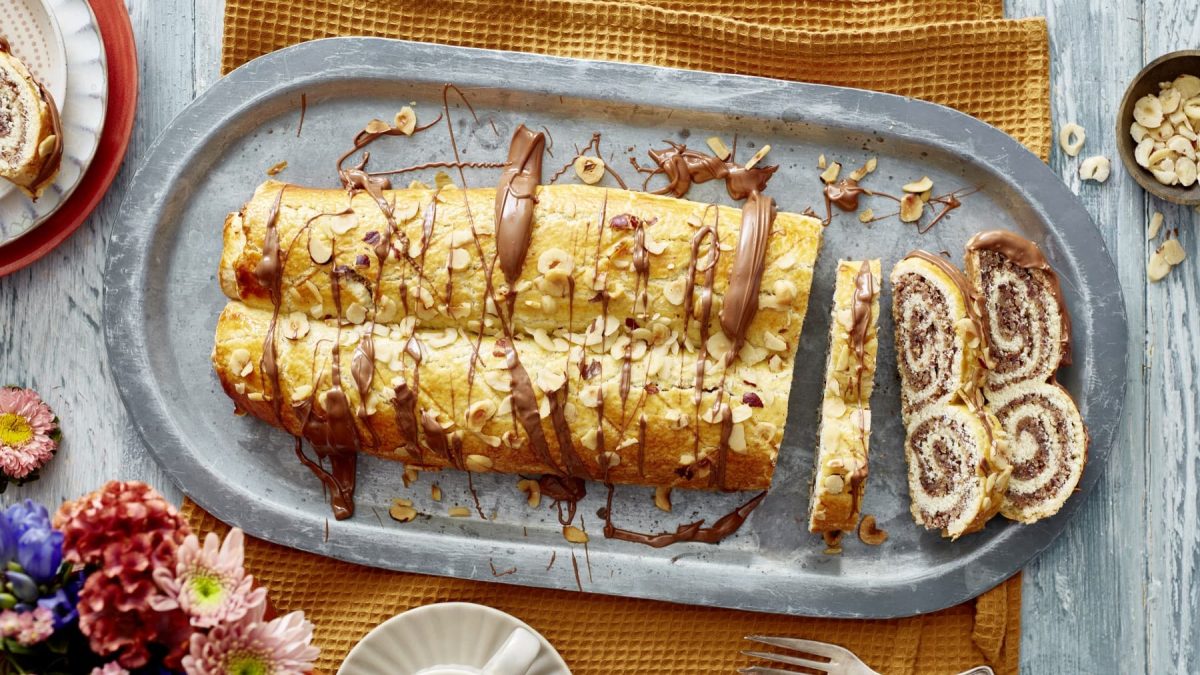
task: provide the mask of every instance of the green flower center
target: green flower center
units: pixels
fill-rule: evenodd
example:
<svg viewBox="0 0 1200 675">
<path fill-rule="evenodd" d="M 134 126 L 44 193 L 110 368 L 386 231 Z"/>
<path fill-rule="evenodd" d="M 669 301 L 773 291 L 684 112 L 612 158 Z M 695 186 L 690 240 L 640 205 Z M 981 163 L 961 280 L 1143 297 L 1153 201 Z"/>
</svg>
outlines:
<svg viewBox="0 0 1200 675">
<path fill-rule="evenodd" d="M 20 447 L 34 438 L 34 431 L 24 417 L 13 413 L 0 413 L 0 445 L 5 445 L 13 447 Z"/>
<path fill-rule="evenodd" d="M 197 605 L 204 608 L 211 608 L 220 605 L 225 595 L 225 590 L 220 577 L 205 571 L 200 571 L 193 574 L 190 578 L 189 583 L 193 598 Z"/>
<path fill-rule="evenodd" d="M 227 662 L 225 672 L 228 675 L 270 675 L 271 671 L 269 665 L 262 660 L 259 655 L 251 653 L 242 653 L 232 655 Z"/>
</svg>

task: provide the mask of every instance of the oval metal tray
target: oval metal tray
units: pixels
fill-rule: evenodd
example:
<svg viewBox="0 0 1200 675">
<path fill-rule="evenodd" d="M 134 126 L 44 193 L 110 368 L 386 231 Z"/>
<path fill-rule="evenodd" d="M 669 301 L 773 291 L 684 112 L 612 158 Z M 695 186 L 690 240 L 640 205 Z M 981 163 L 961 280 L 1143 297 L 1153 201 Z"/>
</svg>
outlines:
<svg viewBox="0 0 1200 675">
<path fill-rule="evenodd" d="M 966 115 L 936 105 L 879 93 L 754 78 L 363 38 L 339 38 L 301 44 L 255 60 L 221 80 L 180 114 L 156 142 L 132 182 L 108 250 L 104 336 L 120 393 L 148 449 L 184 492 L 221 519 L 270 541 L 368 565 L 513 584 L 572 589 L 783 613 L 848 617 L 891 617 L 933 611 L 971 598 L 1018 571 L 1066 527 L 1105 468 L 1123 408 L 1127 326 L 1116 271 L 1099 233 L 1073 194 L 1043 163 L 1002 132 Z M 852 214 L 839 214 L 827 230 L 795 371 L 788 426 L 771 493 L 738 534 L 719 545 L 687 544 L 658 549 L 603 539 L 597 512 L 605 496 L 595 483 L 579 510 L 593 534 L 588 550 L 564 542 L 553 508 L 528 509 L 511 476 L 479 475 L 475 483 L 489 519 L 446 517 L 447 506 L 471 504 L 463 473 L 427 474 L 406 490 L 400 465 L 370 458 L 360 462 L 357 516 L 341 523 L 331 518 L 318 481 L 293 458 L 290 437 L 253 419 L 235 417 L 208 364 L 215 322 L 225 300 L 215 279 L 224 214 L 237 209 L 279 160 L 291 163 L 279 178 L 310 185 L 336 185 L 334 161 L 369 118 L 389 118 L 412 101 L 422 123 L 437 115 L 445 81 L 463 88 L 480 117 L 478 123 L 459 105 L 454 124 L 467 160 L 502 157 L 515 124 L 550 128 L 558 149 L 548 168 L 565 161 L 597 131 L 603 132 L 605 156 L 619 169 L 666 139 L 702 146 L 709 134 L 738 139 L 743 157 L 769 142 L 769 162 L 782 165 L 769 190 L 784 210 L 823 209 L 816 166 L 820 153 L 850 169 L 877 155 L 880 167 L 864 184 L 886 190 L 928 174 L 941 189 L 976 186 L 982 189 L 925 236 L 894 218 L 863 226 Z M 1060 373 L 1091 427 L 1091 456 L 1078 493 L 1056 517 L 1028 527 L 995 518 L 984 531 L 951 543 L 914 525 L 909 513 L 890 316 L 890 289 L 884 288 L 870 477 L 864 506 L 892 536 L 883 546 L 869 547 L 848 535 L 842 556 L 824 555 L 822 540 L 804 530 L 835 264 L 839 257 L 882 257 L 885 271 L 913 247 L 959 253 L 972 232 L 993 227 L 1014 228 L 1040 243 L 1060 273 L 1075 326 L 1075 364 Z M 656 531 L 727 512 L 748 495 L 677 492 L 672 515 L 654 509 L 649 488 L 618 488 L 616 510 L 622 526 Z M 446 157 L 445 133 L 433 130 L 373 147 L 373 166 L 409 164 Z M 409 497 L 427 517 L 402 525 L 386 515 L 393 497 Z M 691 199 L 728 200 L 716 186 L 694 188 Z M 467 174 L 471 185 L 488 185 L 496 172 Z M 429 499 L 433 480 L 446 495 L 440 504 Z M 297 136 L 302 94 L 308 102 L 302 132 Z M 864 203 L 886 213 L 892 203 Z"/>
</svg>

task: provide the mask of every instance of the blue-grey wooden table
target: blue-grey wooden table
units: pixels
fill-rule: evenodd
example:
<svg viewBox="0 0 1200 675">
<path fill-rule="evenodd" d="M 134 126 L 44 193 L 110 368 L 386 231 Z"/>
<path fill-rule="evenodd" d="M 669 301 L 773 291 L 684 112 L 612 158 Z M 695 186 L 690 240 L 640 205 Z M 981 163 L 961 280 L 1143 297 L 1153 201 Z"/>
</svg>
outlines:
<svg viewBox="0 0 1200 675">
<path fill-rule="evenodd" d="M 1200 673 L 1200 399 L 1200 254 L 1197 250 L 1199 214 L 1148 198 L 1120 166 L 1112 133 L 1115 111 L 1126 83 L 1149 59 L 1172 50 L 1200 47 L 1200 0 L 1007 0 L 1008 17 L 1046 15 L 1051 35 L 1051 100 L 1055 126 L 1074 121 L 1087 128 L 1086 154 L 1105 154 L 1113 160 L 1113 175 L 1105 185 L 1079 184 L 1074 161 L 1055 148 L 1051 164 L 1078 193 L 1099 225 L 1118 264 L 1130 322 L 1129 384 L 1122 430 L 1103 480 L 1063 536 L 1024 572 L 1021 659 L 1024 673 Z M 177 500 L 181 497 L 145 452 L 119 399 L 107 366 L 101 331 L 102 278 L 108 237 L 119 221 L 119 206 L 131 177 L 147 148 L 174 115 L 219 77 L 222 1 L 218 0 L 128 0 L 137 42 L 142 81 L 136 126 L 124 168 L 98 210 L 75 235 L 37 264 L 0 280 L 0 383 L 17 383 L 38 388 L 65 421 L 66 443 L 39 483 L 6 492 L 3 504 L 27 496 L 50 502 L 75 497 L 112 477 L 146 480 Z M 1163 212 L 1168 226 L 1177 227 L 1190 258 L 1160 284 L 1146 282 L 1146 221 L 1155 210 Z"/>
</svg>

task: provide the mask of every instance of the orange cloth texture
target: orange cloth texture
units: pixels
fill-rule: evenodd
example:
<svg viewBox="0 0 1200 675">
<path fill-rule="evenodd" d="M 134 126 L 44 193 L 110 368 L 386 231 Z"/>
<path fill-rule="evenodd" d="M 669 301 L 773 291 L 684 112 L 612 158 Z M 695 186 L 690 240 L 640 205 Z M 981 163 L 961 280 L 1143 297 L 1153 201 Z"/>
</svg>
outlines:
<svg viewBox="0 0 1200 675">
<path fill-rule="evenodd" d="M 1020 575 L 1013 578 L 975 600 L 936 613 L 896 620 L 841 620 L 784 616 L 567 591 L 527 588 L 501 584 L 386 571 L 352 564 L 246 537 L 246 568 L 258 585 L 268 586 L 271 604 L 280 614 L 301 609 L 316 626 L 314 643 L 322 649 L 318 669 L 328 675 L 334 673 L 350 649 L 377 624 L 405 610 L 432 603 L 454 601 L 479 603 L 510 613 L 538 630 L 556 647 L 575 675 L 725 675 L 755 662 L 739 652 L 752 646 L 742 638 L 754 634 L 792 636 L 834 643 L 850 649 L 874 669 L 887 675 L 929 675 L 958 673 L 986 662 L 1001 674 L 1018 673 L 1020 601 Z M 215 532 L 223 536 L 229 528 L 189 500 L 182 511 L 197 534 Z"/>
<path fill-rule="evenodd" d="M 699 6 L 729 13 L 717 14 L 678 9 L 689 4 L 684 0 L 618 1 L 538 0 L 510 3 L 487 0 L 442 0 L 438 2 L 413 2 L 406 0 L 226 0 L 223 67 L 226 72 L 257 56 L 306 40 L 342 35 L 373 35 L 472 47 L 514 50 L 580 58 L 623 61 L 718 72 L 728 72 L 880 90 L 948 105 L 999 127 L 1046 160 L 1050 145 L 1048 36 L 1044 19 L 998 20 L 996 3 L 983 0 L 879 1 L 777 0 L 701 0 Z M 744 20 L 759 6 L 778 20 L 763 23 Z M 791 12 L 791 22 L 778 21 L 783 11 Z M 847 28 L 822 31 L 820 27 L 841 25 Z"/>
<path fill-rule="evenodd" d="M 1001 0 L 534 0 L 508 3 L 491 0 L 226 0 L 223 63 L 224 73 L 262 54 L 307 40 L 340 35 L 372 35 L 457 45 L 745 74 L 873 89 L 924 99 L 955 108 L 999 127 L 1046 160 L 1050 147 L 1048 39 L 1044 19 L 1005 20 Z M 861 621 L 790 617 L 392 572 L 358 566 L 247 538 L 246 565 L 281 612 L 302 609 L 316 625 L 315 642 L 322 648 L 319 671 L 333 674 L 351 647 L 377 624 L 399 612 L 433 602 L 466 601 L 497 607 L 526 621 L 554 643 L 576 675 L 614 675 L 727 673 L 750 664 L 743 635 L 786 635 L 832 642 L 849 648 L 882 674 L 956 673 L 986 662 L 999 673 L 1019 672 L 1020 574 L 974 600 L 936 613 L 906 619 Z M 183 508 L 195 531 L 224 533 L 228 528 L 189 500 Z"/>
</svg>

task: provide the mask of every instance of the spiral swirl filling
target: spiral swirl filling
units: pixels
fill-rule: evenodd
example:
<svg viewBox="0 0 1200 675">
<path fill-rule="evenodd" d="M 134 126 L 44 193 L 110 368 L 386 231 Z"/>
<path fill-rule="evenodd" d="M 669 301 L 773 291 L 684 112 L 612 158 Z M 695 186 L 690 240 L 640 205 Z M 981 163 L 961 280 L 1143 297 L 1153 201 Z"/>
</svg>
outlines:
<svg viewBox="0 0 1200 675">
<path fill-rule="evenodd" d="M 991 251 L 981 251 L 980 255 L 983 292 L 988 310 L 988 329 L 990 340 L 990 355 L 994 363 L 990 370 L 990 388 L 999 388 L 1016 382 L 1043 380 L 1056 370 L 1061 356 L 1058 346 L 1059 318 L 1052 315 L 1052 308 L 1058 307 L 1055 298 L 1035 276 L 1039 271 L 1024 268 Z"/>
<path fill-rule="evenodd" d="M 1073 462 L 1072 456 L 1071 427 L 1066 414 L 1061 408 L 1051 405 L 1044 397 L 1032 393 L 1021 395 L 994 411 L 1009 435 L 1007 457 L 1014 470 L 1008 488 L 1007 499 L 1012 505 L 1021 508 L 1050 500 L 1060 493 L 1070 479 Z"/>
<path fill-rule="evenodd" d="M 917 475 L 910 478 L 910 489 L 915 490 L 919 486 L 920 495 L 914 502 L 921 513 L 923 523 L 930 528 L 945 528 L 961 516 L 975 495 L 978 484 L 974 476 L 977 452 L 963 452 L 975 449 L 976 439 L 960 421 L 944 416 L 931 416 L 915 424 L 909 431 L 906 442 L 911 464 L 915 467 Z"/>
<path fill-rule="evenodd" d="M 952 393 L 954 364 L 958 358 L 959 347 L 953 331 L 945 328 L 954 325 L 947 299 L 941 290 L 924 278 L 915 274 L 905 274 L 894 284 L 893 303 L 898 345 L 903 345 L 897 358 L 904 386 L 904 414 L 910 415 L 931 403 Z"/>
</svg>

